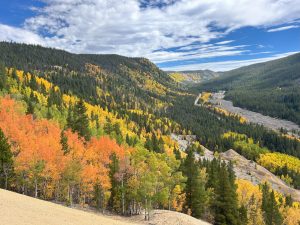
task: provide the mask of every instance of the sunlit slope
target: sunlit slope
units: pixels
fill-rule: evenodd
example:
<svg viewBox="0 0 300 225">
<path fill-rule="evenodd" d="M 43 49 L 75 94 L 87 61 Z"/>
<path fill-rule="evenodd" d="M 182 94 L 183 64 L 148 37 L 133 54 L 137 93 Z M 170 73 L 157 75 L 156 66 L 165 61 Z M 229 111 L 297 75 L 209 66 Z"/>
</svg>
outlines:
<svg viewBox="0 0 300 225">
<path fill-rule="evenodd" d="M 139 224 L 150 225 L 172 225 L 176 224 L 181 225 L 209 225 L 209 223 L 202 221 L 182 213 L 164 210 L 155 210 L 151 215 L 150 221 L 144 221 L 143 215 L 136 216 L 129 218 L 123 218 L 119 216 L 104 216 L 100 214 L 93 213 L 67 207 L 53 203 L 37 199 L 1 189 L 0 190 L 0 224 L 7 225 L 135 225 Z"/>
</svg>

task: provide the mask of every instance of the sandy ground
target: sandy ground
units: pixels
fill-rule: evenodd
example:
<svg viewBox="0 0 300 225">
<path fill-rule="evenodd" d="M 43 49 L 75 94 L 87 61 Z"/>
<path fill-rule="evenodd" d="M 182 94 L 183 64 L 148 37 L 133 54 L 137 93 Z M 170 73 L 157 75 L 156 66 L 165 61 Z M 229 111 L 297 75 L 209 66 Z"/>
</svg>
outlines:
<svg viewBox="0 0 300 225">
<path fill-rule="evenodd" d="M 154 210 L 154 211 L 151 216 L 152 216 L 151 221 L 145 224 L 152 225 L 210 225 L 209 223 L 202 221 L 182 213 L 175 212 L 164 210 Z"/>
<path fill-rule="evenodd" d="M 151 213 L 151 217 L 150 221 L 144 221 L 143 215 L 131 217 L 109 216 L 103 215 L 98 213 L 88 212 L 82 210 L 70 208 L 64 206 L 30 197 L 16 193 L 0 189 L 0 225 L 135 225 L 139 224 L 142 225 L 209 225 L 209 224 L 184 214 L 165 210 L 155 210 Z"/>
<path fill-rule="evenodd" d="M 37 199 L 12 192 L 0 189 L 0 225 L 121 225 L 138 224 L 133 222 L 125 221 L 120 221 L 120 219 L 114 219 L 92 213 L 70 208 L 66 207 L 53 203 Z"/>
</svg>

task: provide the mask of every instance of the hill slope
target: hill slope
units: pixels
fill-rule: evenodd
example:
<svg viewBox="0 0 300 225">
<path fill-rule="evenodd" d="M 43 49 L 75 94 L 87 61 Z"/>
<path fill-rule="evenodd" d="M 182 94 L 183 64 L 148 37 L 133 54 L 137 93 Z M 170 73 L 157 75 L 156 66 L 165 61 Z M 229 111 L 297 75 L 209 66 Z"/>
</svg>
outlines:
<svg viewBox="0 0 300 225">
<path fill-rule="evenodd" d="M 143 220 L 143 215 L 132 217 L 134 218 L 124 218 L 117 216 L 103 216 L 105 215 L 70 208 L 60 205 L 30 197 L 12 192 L 0 189 L 0 210 L 1 224 L 10 225 L 85 225 L 136 225 L 140 224 L 165 225 L 171 225 L 175 224 L 184 225 L 209 225 L 209 223 L 204 222 L 187 215 L 180 213 L 164 210 L 155 210 L 152 215 L 151 221 L 148 222 Z"/>
<path fill-rule="evenodd" d="M 0 42 L 0 62 L 5 64 L 6 67 L 12 67 L 28 72 L 32 72 L 38 76 L 46 79 L 60 87 L 62 93 L 72 93 L 93 103 L 108 107 L 115 110 L 137 108 L 150 111 L 155 110 L 159 111 L 160 107 L 152 107 L 156 104 L 160 103 L 161 107 L 167 106 L 170 99 L 165 97 L 175 95 L 176 89 L 176 83 L 164 72 L 160 70 L 151 62 L 144 58 L 132 58 L 116 55 L 98 55 L 74 54 L 61 50 L 32 45 Z"/>
<path fill-rule="evenodd" d="M 289 120 L 300 124 L 300 91 L 299 87 L 300 83 L 300 53 L 299 53 L 280 59 L 248 66 L 226 72 L 219 78 L 209 81 L 201 85 L 199 89 L 212 91 L 219 90 L 227 90 L 226 99 L 232 100 L 235 105 L 242 107 L 271 116 Z"/>
<path fill-rule="evenodd" d="M 221 159 L 227 162 L 232 161 L 236 177 L 239 179 L 247 180 L 256 185 L 266 182 L 270 184 L 273 189 L 285 195 L 290 195 L 296 201 L 300 201 L 300 190 L 295 189 L 290 187 L 283 181 L 268 170 L 255 162 L 248 160 L 244 157 L 235 151 L 231 149 L 227 151 L 220 154 Z M 204 148 L 204 155 L 200 157 L 210 160 L 214 158 L 213 152 L 209 150 Z"/>
<path fill-rule="evenodd" d="M 169 71 L 167 72 L 170 76 L 172 78 L 176 81 L 181 83 L 188 84 L 194 83 L 198 83 L 210 80 L 220 76 L 221 73 L 219 73 L 209 70 L 192 70 L 190 71 L 178 71 L 180 72 L 171 71 L 173 72 Z"/>
<path fill-rule="evenodd" d="M 0 210 L 1 224 L 12 225 L 68 225 L 83 225 L 108 225 L 106 224 L 115 225 L 124 225 L 135 224 L 128 222 L 124 221 L 120 221 L 100 215 L 70 208 L 49 202 L 37 199 L 23 195 L 1 189 L 0 190 Z"/>
</svg>

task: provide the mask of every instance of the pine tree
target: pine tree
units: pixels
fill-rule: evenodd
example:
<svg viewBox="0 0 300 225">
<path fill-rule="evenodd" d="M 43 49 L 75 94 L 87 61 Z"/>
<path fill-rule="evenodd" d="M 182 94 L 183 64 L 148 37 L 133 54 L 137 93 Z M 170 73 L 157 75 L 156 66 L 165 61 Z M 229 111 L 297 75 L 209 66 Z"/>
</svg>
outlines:
<svg viewBox="0 0 300 225">
<path fill-rule="evenodd" d="M 192 180 L 191 185 L 192 183 L 191 196 L 191 206 L 192 216 L 196 217 L 197 218 L 202 218 L 203 215 L 208 205 L 208 193 L 205 188 L 207 180 L 207 176 L 206 172 L 204 168 L 200 170 L 200 169 L 195 168 L 196 172 L 197 173 L 195 179 Z"/>
<path fill-rule="evenodd" d="M 214 204 L 215 214 L 215 224 L 218 225 L 235 225 L 240 224 L 239 221 L 238 216 L 238 204 L 237 199 L 236 190 L 235 186 L 231 183 L 230 172 L 227 170 L 229 170 L 224 162 L 223 162 L 220 169 L 218 186 L 216 190 L 215 189 L 216 199 Z"/>
<path fill-rule="evenodd" d="M 31 92 L 30 96 L 27 102 L 27 109 L 26 114 L 32 114 L 33 116 L 34 112 L 34 105 L 36 101 L 36 99 L 33 92 Z"/>
<path fill-rule="evenodd" d="M 68 144 L 68 139 L 64 132 L 64 130 L 62 130 L 60 136 L 60 142 L 62 149 L 62 150 L 65 155 L 69 153 L 70 151 Z"/>
<path fill-rule="evenodd" d="M 111 162 L 109 165 L 109 175 L 111 182 L 111 193 L 109 201 L 109 206 L 112 210 L 113 209 L 119 204 L 117 204 L 118 198 L 117 200 L 119 189 L 119 183 L 115 177 L 116 174 L 119 170 L 119 161 L 116 155 L 117 154 L 112 154 L 111 158 Z"/>
<path fill-rule="evenodd" d="M 276 201 L 274 192 L 272 189 L 271 193 L 267 183 L 264 183 L 262 187 L 262 207 L 264 218 L 266 225 L 278 225 L 282 224 L 283 219 L 279 211 L 279 207 Z"/>
<path fill-rule="evenodd" d="M 289 196 L 286 196 L 285 201 L 285 205 L 291 207 L 293 203 L 293 201 L 291 195 L 287 195 Z"/>
<path fill-rule="evenodd" d="M 213 188 L 215 190 L 217 189 L 218 181 L 219 178 L 220 162 L 218 159 L 214 158 L 208 165 L 207 167 L 208 169 L 208 174 L 209 174 L 208 178 L 207 187 Z"/>
<path fill-rule="evenodd" d="M 72 129 L 74 119 L 73 118 L 73 107 L 71 103 L 70 104 L 68 108 L 68 112 L 66 122 L 67 122 L 66 126 L 67 128 L 71 128 Z"/>
<path fill-rule="evenodd" d="M 187 149 L 187 155 L 185 161 L 184 159 L 183 168 L 183 173 L 187 178 L 185 190 L 186 196 L 186 200 L 185 207 L 187 211 L 192 210 L 192 194 L 195 183 L 195 179 L 197 178 L 197 173 L 198 171 L 197 166 L 195 162 L 195 155 L 194 151 L 190 148 L 191 149 Z"/>
<path fill-rule="evenodd" d="M 242 206 L 239 208 L 239 220 L 241 225 L 247 224 L 248 220 L 247 215 L 247 209 L 244 205 L 240 205 Z"/>
<path fill-rule="evenodd" d="M 0 90 L 2 90 L 6 88 L 7 82 L 7 77 L 5 69 L 5 66 L 1 64 L 0 65 Z"/>
<path fill-rule="evenodd" d="M 13 164 L 13 155 L 11 151 L 11 148 L 6 137 L 5 136 L 1 128 L 0 129 L 0 178 L 1 186 L 5 188 L 6 190 L 8 187 L 8 181 L 11 170 L 12 172 Z"/>
<path fill-rule="evenodd" d="M 149 137 L 147 135 L 146 140 L 144 146 L 144 147 L 150 151 L 153 151 L 153 146 L 151 141 Z"/>
<path fill-rule="evenodd" d="M 81 98 L 74 107 L 73 112 L 73 117 L 71 121 L 71 127 L 73 132 L 76 132 L 87 141 L 90 140 L 91 136 L 91 133 L 89 129 L 89 120 L 87 115 L 86 114 L 86 108 L 82 99 Z"/>
</svg>

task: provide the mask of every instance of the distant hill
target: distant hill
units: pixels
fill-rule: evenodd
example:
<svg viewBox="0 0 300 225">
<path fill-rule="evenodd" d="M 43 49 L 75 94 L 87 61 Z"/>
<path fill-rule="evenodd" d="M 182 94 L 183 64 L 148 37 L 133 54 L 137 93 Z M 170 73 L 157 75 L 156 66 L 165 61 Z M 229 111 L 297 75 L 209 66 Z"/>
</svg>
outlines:
<svg viewBox="0 0 300 225">
<path fill-rule="evenodd" d="M 300 53 L 298 53 L 293 55 L 280 59 L 248 66 L 226 72 L 221 76 L 215 79 L 208 81 L 197 86 L 196 90 L 207 90 L 212 91 L 223 90 L 227 91 L 225 98 L 233 101 L 234 105 L 272 116 L 290 120 L 300 125 Z"/>
<path fill-rule="evenodd" d="M 117 55 L 74 54 L 61 50 L 39 46 L 4 42 L 0 42 L 0 63 L 4 63 L 6 67 L 11 67 L 27 71 L 34 71 L 37 75 L 45 78 L 56 85 L 58 85 L 63 93 L 72 93 L 93 103 L 97 103 L 104 107 L 107 106 L 112 109 L 120 109 L 137 108 L 152 111 L 159 108 L 153 106 L 159 102 L 164 106 L 170 102 L 170 98 L 166 99 L 166 95 L 170 96 L 175 95 L 176 89 L 176 83 L 164 72 L 146 58 L 134 58 Z M 101 93 L 99 91 L 100 87 Z"/>
<path fill-rule="evenodd" d="M 177 72 L 173 71 L 169 71 L 167 72 L 170 76 L 172 78 L 177 82 L 189 84 L 190 83 L 198 83 L 210 80 L 220 76 L 221 73 L 212 71 L 210 70 L 192 70 L 190 71 L 179 71 Z"/>
</svg>

